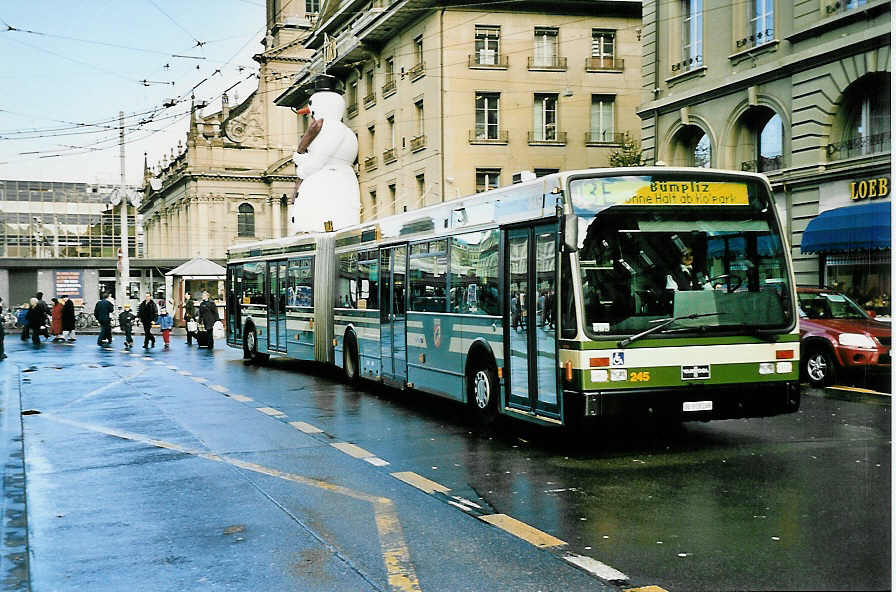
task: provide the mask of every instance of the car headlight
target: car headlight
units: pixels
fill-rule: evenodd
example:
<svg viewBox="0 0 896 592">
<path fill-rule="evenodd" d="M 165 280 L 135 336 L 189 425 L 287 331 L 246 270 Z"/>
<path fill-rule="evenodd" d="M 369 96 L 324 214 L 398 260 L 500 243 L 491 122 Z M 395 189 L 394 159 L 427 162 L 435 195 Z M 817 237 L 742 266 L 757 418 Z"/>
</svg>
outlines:
<svg viewBox="0 0 896 592">
<path fill-rule="evenodd" d="M 876 349 L 876 346 L 872 338 L 864 334 L 848 333 L 843 333 L 838 336 L 838 339 L 840 345 L 851 347 L 855 347 L 867 349 Z"/>
</svg>

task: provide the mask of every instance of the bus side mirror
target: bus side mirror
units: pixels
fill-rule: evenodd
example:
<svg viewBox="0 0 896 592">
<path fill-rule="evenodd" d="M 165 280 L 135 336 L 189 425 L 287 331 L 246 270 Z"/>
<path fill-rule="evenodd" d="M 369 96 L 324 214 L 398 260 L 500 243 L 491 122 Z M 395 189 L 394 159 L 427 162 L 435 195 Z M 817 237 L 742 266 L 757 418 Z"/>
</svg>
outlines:
<svg viewBox="0 0 896 592">
<path fill-rule="evenodd" d="M 561 231 L 563 239 L 563 250 L 567 253 L 575 253 L 578 249 L 578 228 L 579 230 L 578 216 L 574 214 L 565 214 L 562 218 L 562 224 Z"/>
</svg>

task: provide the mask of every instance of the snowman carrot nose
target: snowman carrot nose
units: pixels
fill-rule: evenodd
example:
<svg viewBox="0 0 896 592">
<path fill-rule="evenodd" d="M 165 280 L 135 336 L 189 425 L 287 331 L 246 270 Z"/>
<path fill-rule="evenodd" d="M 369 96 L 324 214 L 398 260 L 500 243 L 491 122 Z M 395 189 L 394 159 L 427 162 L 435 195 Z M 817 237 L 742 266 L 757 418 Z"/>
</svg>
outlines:
<svg viewBox="0 0 896 592">
<path fill-rule="evenodd" d="M 310 108 L 311 107 L 307 106 L 300 109 L 294 111 L 298 115 L 305 115 L 310 114 Z"/>
</svg>

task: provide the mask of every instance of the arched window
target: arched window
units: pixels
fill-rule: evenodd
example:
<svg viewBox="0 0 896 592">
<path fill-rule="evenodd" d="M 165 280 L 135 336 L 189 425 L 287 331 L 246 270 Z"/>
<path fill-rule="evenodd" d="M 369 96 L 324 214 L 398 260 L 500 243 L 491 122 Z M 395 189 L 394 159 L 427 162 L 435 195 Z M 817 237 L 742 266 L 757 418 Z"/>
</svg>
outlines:
<svg viewBox="0 0 896 592">
<path fill-rule="evenodd" d="M 763 106 L 756 106 L 750 108 L 739 118 L 733 140 L 735 147 L 735 162 L 739 163 L 741 170 L 764 172 L 780 170 L 783 166 L 784 128 L 782 119 L 773 109 Z"/>
<path fill-rule="evenodd" d="M 843 158 L 890 151 L 890 73 L 875 73 L 864 77 L 849 87 L 845 93 L 842 109 L 842 135 L 840 143 L 829 146 L 829 152 L 833 158 Z"/>
<path fill-rule="evenodd" d="M 255 233 L 254 214 L 254 209 L 249 203 L 242 203 L 238 209 L 238 237 L 254 237 Z"/>
<path fill-rule="evenodd" d="M 712 148 L 709 136 L 701 127 L 694 125 L 686 125 L 677 132 L 671 145 L 671 164 L 677 166 L 686 166 L 710 168 L 712 160 Z"/>
</svg>

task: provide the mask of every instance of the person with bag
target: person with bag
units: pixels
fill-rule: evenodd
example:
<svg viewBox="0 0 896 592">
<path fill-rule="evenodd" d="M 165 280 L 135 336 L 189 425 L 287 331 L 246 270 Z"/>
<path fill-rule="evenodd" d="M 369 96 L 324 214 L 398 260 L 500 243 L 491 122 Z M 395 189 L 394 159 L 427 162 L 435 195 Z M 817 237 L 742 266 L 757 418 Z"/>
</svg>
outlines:
<svg viewBox="0 0 896 592">
<path fill-rule="evenodd" d="M 32 343 L 36 346 L 41 345 L 40 337 L 45 329 L 46 315 L 43 308 L 40 305 L 40 301 L 35 297 L 30 298 L 30 306 L 26 316 L 28 324 L 31 330 L 31 335 Z"/>
<path fill-rule="evenodd" d="M 155 347 L 155 338 L 152 334 L 152 323 L 158 319 L 158 308 L 156 304 L 152 299 L 151 293 L 146 292 L 144 301 L 139 304 L 137 315 L 143 326 L 144 330 L 144 342 L 143 349 L 149 348 L 151 342 L 151 347 Z"/>
<path fill-rule="evenodd" d="M 103 345 L 107 342 L 110 347 L 112 343 L 111 320 L 111 316 L 114 312 L 114 306 L 111 300 L 111 295 L 102 294 L 100 299 L 96 304 L 94 310 L 94 316 L 99 323 L 101 328 L 97 341 L 97 345 Z"/>
<path fill-rule="evenodd" d="M 213 327 L 219 320 L 216 304 L 210 299 L 208 291 L 203 291 L 202 296 L 202 300 L 199 306 L 199 319 L 201 323 L 201 329 L 204 329 L 204 334 L 201 342 L 197 337 L 197 342 L 200 346 L 206 341 L 208 349 L 213 349 L 214 343 Z"/>
<path fill-rule="evenodd" d="M 159 324 L 164 343 L 164 349 L 169 349 L 170 345 L 170 333 L 173 326 L 173 318 L 167 313 L 167 308 L 163 306 L 159 312 L 158 322 Z"/>
<path fill-rule="evenodd" d="M 198 324 L 196 320 L 196 309 L 195 304 L 190 293 L 187 293 L 185 302 L 183 306 L 184 312 L 184 318 L 186 325 L 186 333 L 187 331 L 186 342 L 187 346 L 192 345 L 192 341 L 195 336 L 198 329 Z"/>
<path fill-rule="evenodd" d="M 118 317 L 119 322 L 119 326 L 123 332 L 125 337 L 125 341 L 124 345 L 125 349 L 131 349 L 133 342 L 132 332 L 133 322 L 137 317 L 132 313 L 130 304 L 126 303 Z"/>
<path fill-rule="evenodd" d="M 23 341 L 27 341 L 29 337 L 29 329 L 27 317 L 27 314 L 29 307 L 27 303 L 21 305 L 15 314 L 17 321 L 22 327 L 21 340 Z"/>
</svg>

